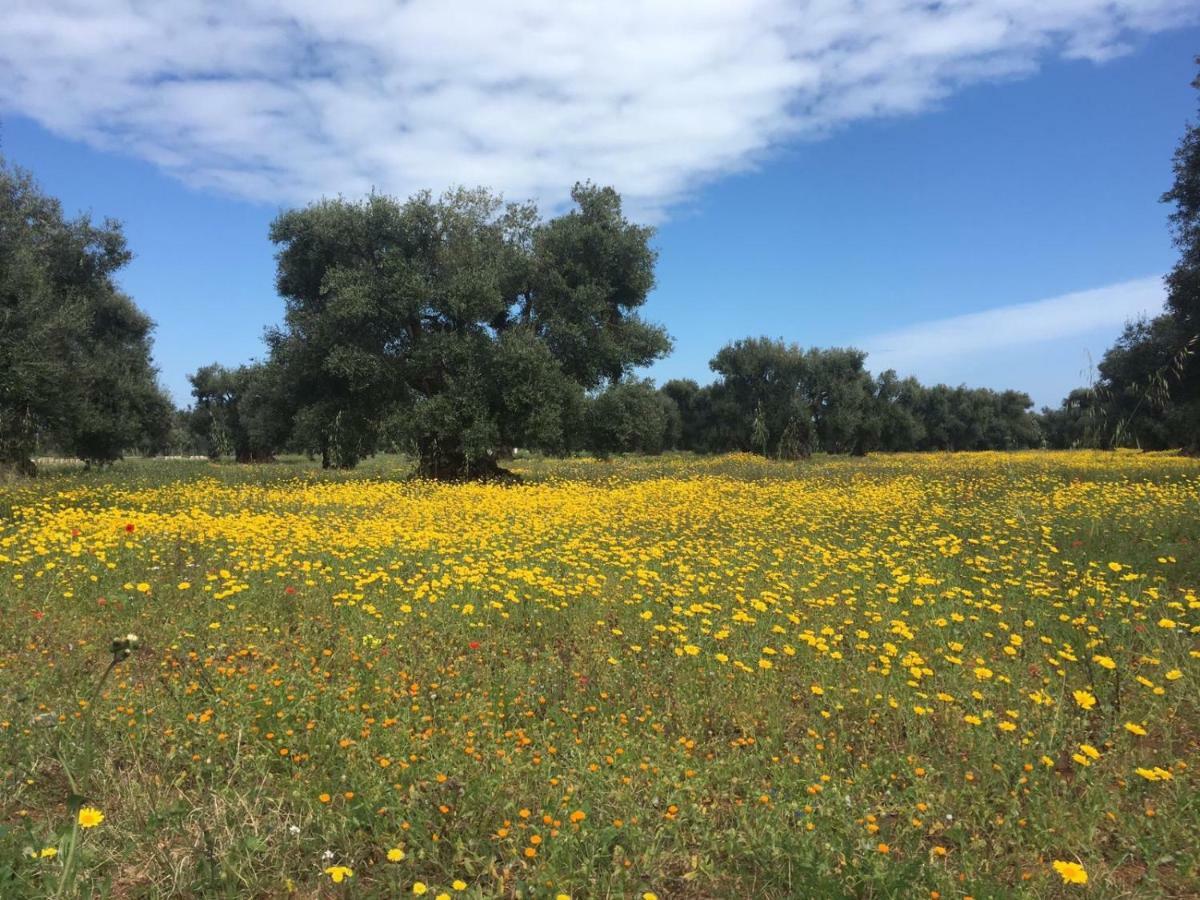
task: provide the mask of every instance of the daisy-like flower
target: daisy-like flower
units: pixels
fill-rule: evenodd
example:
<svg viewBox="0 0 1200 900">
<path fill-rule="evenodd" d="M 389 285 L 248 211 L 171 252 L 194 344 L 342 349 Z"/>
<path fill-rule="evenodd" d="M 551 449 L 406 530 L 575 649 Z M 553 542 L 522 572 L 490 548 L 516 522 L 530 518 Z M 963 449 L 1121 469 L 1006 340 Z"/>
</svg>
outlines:
<svg viewBox="0 0 1200 900">
<path fill-rule="evenodd" d="M 349 867 L 338 865 L 325 868 L 324 873 L 330 876 L 333 883 L 340 883 L 347 878 L 353 877 L 353 872 Z"/>
<path fill-rule="evenodd" d="M 1090 692 L 1086 690 L 1074 690 L 1073 695 L 1074 699 L 1078 706 L 1086 710 L 1090 709 L 1096 705 L 1096 697 Z"/>
<path fill-rule="evenodd" d="M 77 821 L 80 827 L 87 828 L 91 828 L 97 826 L 103 822 L 105 817 L 103 812 L 93 807 L 84 807 L 79 810 Z"/>
<path fill-rule="evenodd" d="M 1061 877 L 1065 884 L 1086 884 L 1088 880 L 1087 874 L 1083 866 L 1074 862 L 1057 860 L 1053 862 L 1053 868 Z"/>
</svg>

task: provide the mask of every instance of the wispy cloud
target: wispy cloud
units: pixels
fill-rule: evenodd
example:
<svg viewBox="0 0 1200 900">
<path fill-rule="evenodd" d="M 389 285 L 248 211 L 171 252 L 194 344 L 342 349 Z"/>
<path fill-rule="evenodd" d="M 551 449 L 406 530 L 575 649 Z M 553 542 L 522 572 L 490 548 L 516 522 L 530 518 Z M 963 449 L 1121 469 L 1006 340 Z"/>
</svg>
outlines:
<svg viewBox="0 0 1200 900">
<path fill-rule="evenodd" d="M 923 322 L 892 331 L 863 338 L 858 344 L 869 353 L 868 364 L 872 371 L 896 370 L 904 375 L 944 370 L 948 362 L 1014 349 L 1027 350 L 1037 345 L 1090 334 L 1100 329 L 1119 329 L 1125 322 L 1142 315 L 1161 312 L 1166 295 L 1161 277 L 1153 276 L 1028 303 L 1023 303 L 937 320 Z"/>
<path fill-rule="evenodd" d="M 573 180 L 588 178 L 618 186 L 642 215 L 655 216 L 708 180 L 755 164 L 782 142 L 872 117 L 920 112 L 968 83 L 1029 73 L 1052 56 L 1102 61 L 1126 51 L 1131 38 L 1198 19 L 1195 0 L 694 0 L 613 3 L 609 0 L 408 0 L 248 0 L 214 3 L 209 0 L 7 0 L 0 22 L 0 108 L 31 117 L 59 134 L 150 161 L 195 186 L 272 202 L 296 202 L 334 193 L 358 194 L 373 187 L 402 195 L 417 189 L 482 183 L 553 206 L 562 203 Z"/>
</svg>

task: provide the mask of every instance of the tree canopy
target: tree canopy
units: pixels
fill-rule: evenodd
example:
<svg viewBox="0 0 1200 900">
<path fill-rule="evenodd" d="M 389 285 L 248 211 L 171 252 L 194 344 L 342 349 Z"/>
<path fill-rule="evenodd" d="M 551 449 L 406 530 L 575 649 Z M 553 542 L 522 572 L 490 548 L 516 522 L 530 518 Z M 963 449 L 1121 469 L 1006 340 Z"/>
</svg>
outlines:
<svg viewBox="0 0 1200 900">
<path fill-rule="evenodd" d="M 1014 449 L 1040 445 L 1041 435 L 1029 396 L 1021 392 L 937 385 L 927 388 L 912 378 L 901 379 L 891 369 L 874 378 L 866 368 L 867 354 L 854 348 L 804 348 L 764 337 L 736 340 L 720 349 L 709 365 L 719 377 L 705 388 L 691 381 L 670 381 L 660 391 L 675 404 L 679 419 L 675 447 L 703 452 L 750 451 L 777 458 L 803 458 L 814 452 L 862 454 L 872 450 L 892 451 Z"/>
<path fill-rule="evenodd" d="M 1200 453 L 1200 232 L 1200 119 L 1187 126 L 1174 154 L 1174 183 L 1160 198 L 1172 207 L 1168 220 L 1179 257 L 1165 279 L 1167 302 L 1164 314 L 1129 323 L 1098 365 L 1098 381 L 1092 388 L 1075 391 L 1055 410 L 1043 410 L 1043 420 L 1053 446 L 1134 446 L 1152 450 L 1176 446 Z M 1191 84 L 1200 92 L 1200 75 Z"/>
<path fill-rule="evenodd" d="M 387 438 L 414 450 L 422 473 L 437 477 L 474 476 L 494 471 L 496 456 L 512 445 L 559 452 L 580 419 L 585 392 L 612 382 L 665 354 L 671 344 L 662 328 L 643 321 L 637 313 L 653 284 L 654 253 L 649 244 L 651 230 L 627 221 L 615 190 L 580 184 L 573 190 L 574 210 L 543 222 L 532 205 L 506 204 L 488 190 L 458 190 L 436 199 L 424 192 L 403 202 L 377 194 L 360 201 L 329 200 L 283 214 L 272 224 L 271 239 L 279 246 L 277 286 L 286 303 L 285 326 L 269 334 L 270 364 L 279 367 L 295 406 L 294 442 L 320 455 L 326 466 L 351 466 Z"/>
<path fill-rule="evenodd" d="M 96 226 L 87 215 L 67 220 L 58 201 L 44 193 L 27 172 L 9 166 L 0 157 L 0 464 L 32 472 L 32 457 L 39 446 L 48 446 L 91 462 L 110 462 L 129 450 L 156 451 L 165 443 L 172 424 L 173 405 L 158 386 L 150 355 L 151 322 L 116 285 L 114 276 L 131 258 L 119 223 L 108 219 Z"/>
</svg>

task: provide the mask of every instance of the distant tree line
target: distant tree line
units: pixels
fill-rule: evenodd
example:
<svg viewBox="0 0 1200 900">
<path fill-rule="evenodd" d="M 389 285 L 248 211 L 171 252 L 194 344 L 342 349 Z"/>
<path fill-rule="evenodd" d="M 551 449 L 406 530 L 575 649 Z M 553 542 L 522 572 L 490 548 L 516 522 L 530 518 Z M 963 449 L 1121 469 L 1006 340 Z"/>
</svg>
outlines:
<svg viewBox="0 0 1200 900">
<path fill-rule="evenodd" d="M 131 258 L 118 222 L 67 218 L 25 173 L 0 162 L 0 467 L 28 472 L 37 453 L 52 451 L 103 464 L 131 451 L 149 454 L 175 449 L 250 462 L 268 460 L 282 450 L 310 454 L 325 466 L 348 468 L 380 450 L 402 450 L 415 456 L 420 473 L 437 478 L 490 476 L 516 447 L 551 454 L 749 451 L 780 459 L 880 451 L 954 451 L 1081 446 L 1200 447 L 1200 126 L 1191 125 L 1176 151 L 1170 221 L 1181 258 L 1167 278 L 1168 310 L 1154 319 L 1131 323 L 1099 363 L 1098 382 L 1037 415 L 1024 392 L 923 384 L 890 371 L 871 375 L 863 352 L 852 348 L 808 349 L 765 337 L 734 340 L 711 359 L 712 384 L 677 379 L 658 387 L 632 373 L 669 352 L 667 332 L 639 316 L 655 278 L 651 230 L 627 220 L 616 191 L 583 183 L 572 191 L 573 208 L 544 220 L 533 205 L 505 203 L 487 190 L 415 195 L 404 202 L 375 193 L 360 201 L 326 200 L 279 215 L 269 233 L 278 248 L 276 286 L 286 305 L 283 325 L 267 332 L 265 358 L 236 368 L 208 365 L 191 374 L 192 405 L 177 411 L 159 386 L 150 355 L 152 323 L 117 286 L 114 276 Z"/>
<path fill-rule="evenodd" d="M 875 378 L 864 367 L 865 353 L 852 349 L 803 349 L 778 340 L 755 338 L 736 341 L 721 350 L 710 364 L 719 379 L 703 387 L 691 380 L 671 380 L 658 389 L 650 379 L 621 378 L 598 390 L 576 396 L 553 446 L 537 446 L 525 441 L 512 445 L 552 453 L 589 452 L 603 456 L 622 453 L 657 454 L 669 449 L 700 453 L 755 452 L 770 458 L 801 459 L 816 452 L 851 454 L 884 451 L 1020 449 L 1041 446 L 1042 436 L 1031 398 L 1022 392 L 936 385 L 929 388 L 889 370 Z M 198 450 L 243 461 L 267 460 L 280 448 L 316 453 L 288 432 L 291 413 L 269 362 L 231 370 L 209 365 L 191 376 L 195 400 L 190 421 Z M 381 435 L 377 449 L 409 450 L 402 431 Z"/>
<path fill-rule="evenodd" d="M 710 362 L 717 379 L 708 386 L 673 380 L 659 389 L 631 372 L 667 353 L 667 333 L 638 315 L 654 280 L 651 230 L 627 221 L 615 190 L 578 184 L 571 211 L 543 221 L 531 205 L 504 204 L 488 191 L 457 191 L 435 199 L 426 192 L 402 202 L 375 194 L 361 201 L 329 200 L 279 215 L 270 231 L 278 252 L 277 286 L 286 303 L 283 326 L 267 332 L 265 359 L 237 367 L 205 366 L 191 374 L 192 407 L 177 411 L 159 386 L 150 356 L 152 323 L 116 285 L 115 275 L 131 258 L 118 223 L 71 219 L 21 171 L 2 167 L 0 182 L 0 465 L 29 471 L 32 457 L 45 452 L 104 464 L 129 453 L 196 452 L 248 462 L 269 460 L 281 451 L 307 453 L 331 467 L 349 467 L 378 450 L 405 450 L 429 477 L 490 476 L 514 447 L 554 454 L 754 451 L 775 458 L 888 450 L 1017 448 L 1037 445 L 1038 431 L 1026 394 L 922 385 L 889 372 L 872 377 L 860 350 L 800 348 L 777 340 L 750 338 L 730 343 Z"/>
<path fill-rule="evenodd" d="M 864 368 L 866 354 L 856 349 L 802 349 L 779 340 L 752 337 L 727 344 L 710 363 L 718 379 L 703 387 L 693 380 L 671 380 L 656 390 L 649 381 L 623 381 L 590 399 L 590 451 L 654 453 L 669 448 L 705 453 L 744 451 L 782 459 L 800 459 L 817 452 L 860 455 L 873 451 L 1020 449 L 1039 446 L 1042 439 L 1029 395 L 1019 392 L 937 385 L 927 388 L 912 378 L 901 379 L 891 369 L 875 377 Z"/>
</svg>

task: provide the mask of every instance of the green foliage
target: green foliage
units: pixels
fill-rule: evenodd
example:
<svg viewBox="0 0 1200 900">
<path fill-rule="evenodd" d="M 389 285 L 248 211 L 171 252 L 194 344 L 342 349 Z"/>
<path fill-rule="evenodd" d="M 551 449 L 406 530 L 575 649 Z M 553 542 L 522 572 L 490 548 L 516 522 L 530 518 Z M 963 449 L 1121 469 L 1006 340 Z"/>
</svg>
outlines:
<svg viewBox="0 0 1200 900">
<path fill-rule="evenodd" d="M 985 388 L 948 387 L 944 384 L 922 390 L 918 398 L 916 413 L 925 435 L 914 449 L 952 451 L 999 449 L 1008 450 L 1039 446 L 1041 436 L 1036 416 L 1031 411 L 1033 400 L 1023 392 L 1008 390 L 999 392 Z"/>
<path fill-rule="evenodd" d="M 1200 122 L 1188 125 L 1174 155 L 1174 184 L 1160 199 L 1174 206 L 1169 219 L 1180 257 L 1166 278 L 1167 306 L 1165 314 L 1128 323 L 1115 344 L 1106 352 L 1099 366 L 1099 380 L 1090 390 L 1072 392 L 1058 410 L 1044 410 L 1041 419 L 1051 446 L 1136 447 L 1147 449 L 1178 447 L 1200 452 L 1200 342 Z M 1191 83 L 1200 91 L 1200 76 Z"/>
<path fill-rule="evenodd" d="M 793 457 L 807 455 L 813 442 L 812 413 L 806 402 L 813 391 L 808 357 L 799 347 L 763 337 L 738 340 L 721 349 L 710 363 L 710 368 L 721 377 L 712 387 L 713 437 L 709 440 L 715 449 L 754 450 L 763 454 Z"/>
<path fill-rule="evenodd" d="M 674 400 L 681 416 L 680 448 L 701 451 L 751 450 L 769 457 L 796 459 L 817 452 L 860 455 L 870 451 L 1017 449 L 1039 445 L 1040 434 L 1030 398 L 1022 392 L 938 385 L 926 389 L 913 378 L 901 379 L 891 369 L 874 379 L 865 367 L 866 354 L 853 348 L 807 349 L 766 338 L 746 338 L 723 347 L 709 364 L 720 378 L 704 389 L 691 382 L 670 382 L 662 392 Z"/>
<path fill-rule="evenodd" d="M 164 448 L 170 430 L 172 405 L 158 386 L 150 357 L 151 321 L 116 287 L 113 275 L 131 259 L 119 223 L 109 220 L 97 227 L 87 216 L 66 220 L 58 201 L 44 194 L 27 173 L 7 166 L 0 158 L 0 464 L 32 471 L 30 458 L 41 443 L 93 463 L 108 463 L 133 448 L 156 453 Z"/>
<path fill-rule="evenodd" d="M 579 184 L 572 194 L 578 208 L 543 224 L 532 206 L 506 204 L 486 190 L 459 190 L 435 200 L 426 192 L 402 202 L 375 194 L 360 202 L 326 201 L 280 215 L 270 233 L 280 248 L 277 284 L 287 304 L 285 327 L 269 335 L 271 359 L 291 393 L 296 411 L 294 439 L 303 448 L 321 455 L 324 466 L 351 467 L 388 440 L 414 450 L 424 474 L 436 477 L 470 477 L 493 472 L 497 455 L 513 445 L 556 452 L 566 449 L 579 423 L 584 393 L 664 354 L 670 345 L 663 329 L 643 322 L 637 313 L 653 283 L 654 252 L 649 248 L 650 231 L 625 220 L 618 195 L 610 189 Z"/>
<path fill-rule="evenodd" d="M 1098 367 L 1100 378 L 1092 388 L 1074 390 L 1057 410 L 1044 410 L 1040 419 L 1050 447 L 1134 447 L 1151 450 L 1193 445 L 1200 426 L 1200 398 L 1188 394 L 1190 372 L 1198 339 L 1187 335 L 1178 318 L 1170 313 L 1148 319 L 1144 318 L 1128 323 L 1117 341 L 1106 352 Z"/>
<path fill-rule="evenodd" d="M 616 453 L 635 453 L 656 455 L 677 443 L 681 421 L 678 408 L 673 400 L 662 392 L 657 391 L 649 380 L 624 380 L 614 384 L 590 401 L 587 408 L 588 446 L 592 451 L 604 456 Z"/>
<path fill-rule="evenodd" d="M 709 392 L 700 388 L 696 381 L 689 379 L 678 379 L 668 381 L 660 388 L 661 392 L 675 404 L 674 415 L 678 417 L 678 426 L 672 429 L 670 445 L 672 449 L 685 449 L 700 450 L 705 449 L 705 442 L 711 429 L 711 398 Z"/>
<path fill-rule="evenodd" d="M 900 451 L 914 449 L 922 443 L 926 435 L 925 425 L 919 414 L 919 405 L 925 389 L 913 378 L 900 379 L 894 370 L 888 369 L 876 378 L 874 389 L 874 414 L 871 418 L 867 429 L 868 439 L 873 447 L 887 451 Z"/>
<path fill-rule="evenodd" d="M 1168 290 L 1167 307 L 1184 333 L 1190 336 L 1200 333 L 1200 122 L 1188 124 L 1174 155 L 1174 184 L 1162 197 L 1163 202 L 1174 204 L 1170 219 L 1175 243 L 1180 251 L 1180 258 L 1165 280 Z M 1200 75 L 1191 84 L 1200 91 Z M 1195 60 L 1200 66 L 1200 56 Z"/>
<path fill-rule="evenodd" d="M 217 364 L 211 364 L 190 375 L 194 405 L 188 417 L 189 429 L 197 444 L 213 459 L 231 455 L 239 462 L 268 461 L 287 440 L 291 427 L 291 410 L 287 405 L 289 392 L 282 380 L 284 373 L 279 366 L 256 364 L 229 369 Z"/>
</svg>

